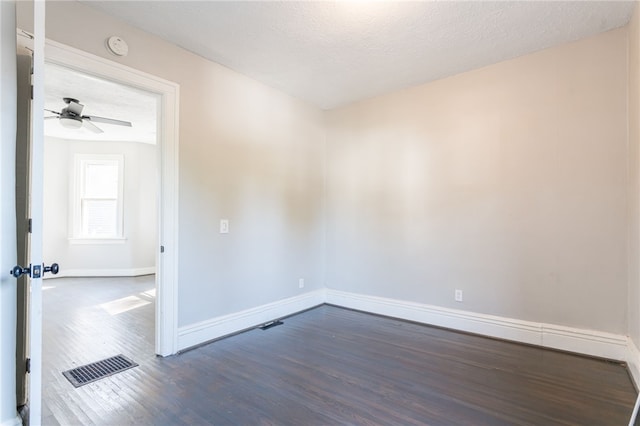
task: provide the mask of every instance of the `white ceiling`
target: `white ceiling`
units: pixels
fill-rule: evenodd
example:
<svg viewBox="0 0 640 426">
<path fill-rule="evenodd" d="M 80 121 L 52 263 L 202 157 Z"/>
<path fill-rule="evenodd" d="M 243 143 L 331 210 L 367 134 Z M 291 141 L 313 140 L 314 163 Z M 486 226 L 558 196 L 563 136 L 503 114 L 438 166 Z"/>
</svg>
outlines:
<svg viewBox="0 0 640 426">
<path fill-rule="evenodd" d="M 83 0 L 87 5 L 97 8 L 195 53 L 325 109 L 330 109 L 387 92 L 423 83 L 487 65 L 622 26 L 629 21 L 635 3 L 631 1 L 504 1 L 492 2 L 426 1 L 422 2 L 362 1 L 277 2 L 157 1 L 113 1 Z"/>
<path fill-rule="evenodd" d="M 67 68 L 47 63 L 45 67 L 45 109 L 60 112 L 66 105 L 63 100 L 64 97 L 76 98 L 84 107 L 81 115 L 97 116 L 132 122 L 132 127 L 126 127 L 101 123 L 95 123 L 105 133 L 96 134 L 84 128 L 76 129 L 69 129 L 62 127 L 56 119 L 45 120 L 45 135 L 62 139 L 79 140 L 124 141 L 151 143 L 156 143 L 157 95 L 75 71 Z M 52 113 L 45 111 L 45 117 L 55 116 Z"/>
</svg>

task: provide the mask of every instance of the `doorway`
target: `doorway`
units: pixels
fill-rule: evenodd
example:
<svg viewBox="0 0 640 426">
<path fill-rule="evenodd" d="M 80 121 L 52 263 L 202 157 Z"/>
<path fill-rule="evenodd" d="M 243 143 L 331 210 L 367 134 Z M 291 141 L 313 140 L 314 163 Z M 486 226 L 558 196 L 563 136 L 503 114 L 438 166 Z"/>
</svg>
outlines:
<svg viewBox="0 0 640 426">
<path fill-rule="evenodd" d="M 59 274 L 47 276 L 42 286 L 43 322 L 43 420 L 61 416 L 55 409 L 74 397 L 73 388 L 60 373 L 67 370 L 120 354 L 137 361 L 154 357 L 155 318 L 157 223 L 157 123 L 159 95 L 54 64 L 45 63 L 44 181 L 43 190 L 43 257 L 56 259 L 60 266 Z M 72 107 L 83 119 L 74 122 L 78 115 L 71 115 L 73 128 L 62 120 Z"/>
<path fill-rule="evenodd" d="M 177 353 L 177 323 L 178 205 L 178 119 L 179 85 L 163 79 L 53 41 L 47 40 L 45 46 L 45 56 L 47 64 L 75 71 L 96 79 L 100 79 L 125 86 L 140 91 L 156 95 L 158 104 L 156 111 L 156 135 L 157 145 L 156 153 L 157 211 L 157 238 L 155 250 L 156 283 L 155 336 L 155 354 L 163 356 Z"/>
</svg>

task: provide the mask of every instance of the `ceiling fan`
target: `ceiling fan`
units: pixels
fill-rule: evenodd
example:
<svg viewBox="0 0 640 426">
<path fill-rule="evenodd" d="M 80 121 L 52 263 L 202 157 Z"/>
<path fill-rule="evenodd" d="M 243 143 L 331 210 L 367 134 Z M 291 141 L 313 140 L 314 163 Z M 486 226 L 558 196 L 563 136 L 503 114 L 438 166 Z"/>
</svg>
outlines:
<svg viewBox="0 0 640 426">
<path fill-rule="evenodd" d="M 56 114 L 55 116 L 44 117 L 46 119 L 59 119 L 60 124 L 64 127 L 72 129 L 78 129 L 84 126 L 87 129 L 95 133 L 103 133 L 103 130 L 96 126 L 93 122 L 132 127 L 132 123 L 125 121 L 101 117 L 95 116 L 82 115 L 82 111 L 84 107 L 77 99 L 66 97 L 62 99 L 68 105 L 59 112 L 47 109 L 44 110 Z"/>
</svg>

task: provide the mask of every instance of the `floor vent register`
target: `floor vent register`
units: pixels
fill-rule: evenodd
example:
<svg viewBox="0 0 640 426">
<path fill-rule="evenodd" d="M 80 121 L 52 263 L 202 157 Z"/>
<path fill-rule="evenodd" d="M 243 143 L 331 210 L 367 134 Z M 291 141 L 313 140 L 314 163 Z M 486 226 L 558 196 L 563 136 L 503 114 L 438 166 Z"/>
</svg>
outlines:
<svg viewBox="0 0 640 426">
<path fill-rule="evenodd" d="M 98 380 L 137 366 L 139 365 L 121 354 L 106 359 L 65 371 L 62 373 L 71 383 L 75 387 L 79 387 Z"/>
</svg>

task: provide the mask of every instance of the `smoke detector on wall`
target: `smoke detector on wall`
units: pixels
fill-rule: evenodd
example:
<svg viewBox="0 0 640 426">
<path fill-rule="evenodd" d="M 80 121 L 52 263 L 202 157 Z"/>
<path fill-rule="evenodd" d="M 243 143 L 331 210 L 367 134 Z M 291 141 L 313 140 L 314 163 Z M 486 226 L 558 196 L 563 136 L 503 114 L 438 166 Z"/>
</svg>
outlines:
<svg viewBox="0 0 640 426">
<path fill-rule="evenodd" d="M 118 36 L 112 36 L 108 38 L 106 44 L 109 52 L 117 56 L 126 56 L 128 53 L 128 46 L 126 42 L 122 38 Z"/>
</svg>

